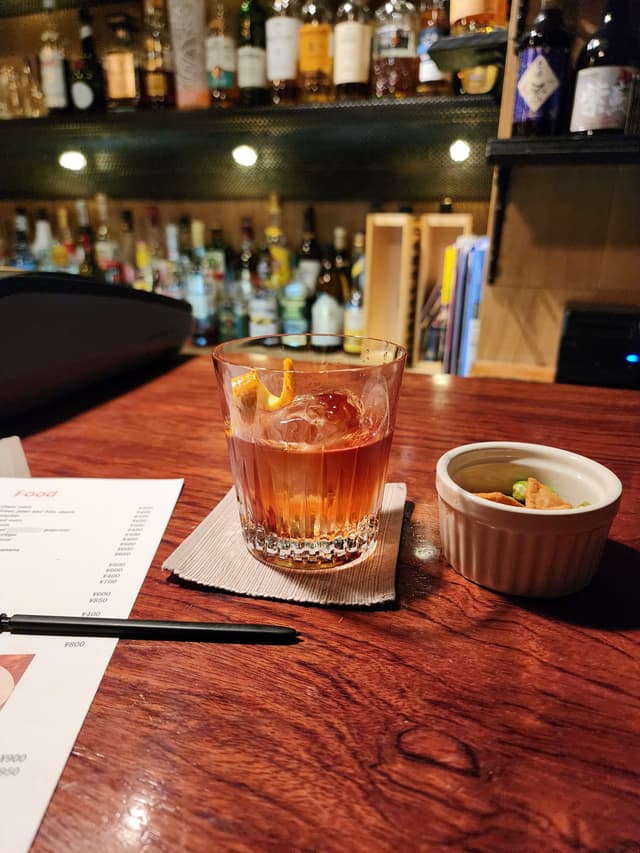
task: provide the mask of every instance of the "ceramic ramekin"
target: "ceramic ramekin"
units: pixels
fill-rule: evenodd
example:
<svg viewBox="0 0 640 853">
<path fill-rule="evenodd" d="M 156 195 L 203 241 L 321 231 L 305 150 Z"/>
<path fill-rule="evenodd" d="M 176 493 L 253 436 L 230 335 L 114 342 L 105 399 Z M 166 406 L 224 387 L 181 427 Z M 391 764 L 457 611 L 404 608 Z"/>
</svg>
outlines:
<svg viewBox="0 0 640 853">
<path fill-rule="evenodd" d="M 500 592 L 529 597 L 558 597 L 578 591 L 590 582 L 598 567 L 611 525 L 619 506 L 622 486 L 617 476 L 604 466 L 586 457 L 556 447 L 516 442 L 484 442 L 460 446 L 445 453 L 438 461 L 436 471 L 442 550 L 448 562 L 467 579 Z M 564 510 L 525 509 L 492 502 L 476 496 L 474 492 L 503 491 L 510 493 L 512 482 L 534 476 L 555 490 L 576 508 Z"/>
</svg>

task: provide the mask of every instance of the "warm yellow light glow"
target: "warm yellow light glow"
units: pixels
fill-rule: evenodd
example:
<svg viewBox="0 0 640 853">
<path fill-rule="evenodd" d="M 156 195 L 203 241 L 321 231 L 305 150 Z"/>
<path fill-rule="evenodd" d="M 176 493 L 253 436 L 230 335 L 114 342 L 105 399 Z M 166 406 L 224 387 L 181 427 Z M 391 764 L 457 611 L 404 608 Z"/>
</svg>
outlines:
<svg viewBox="0 0 640 853">
<path fill-rule="evenodd" d="M 253 147 L 246 145 L 241 145 L 232 150 L 232 155 L 236 163 L 245 167 L 252 167 L 257 162 L 257 152 Z"/>
<path fill-rule="evenodd" d="M 67 150 L 61 154 L 58 161 L 60 166 L 66 169 L 74 171 L 79 171 L 86 167 L 87 163 L 85 155 L 79 151 Z"/>
<path fill-rule="evenodd" d="M 469 158 L 471 149 L 468 143 L 463 140 L 459 139 L 454 141 L 450 147 L 449 151 L 451 159 L 455 162 L 463 162 Z"/>
</svg>

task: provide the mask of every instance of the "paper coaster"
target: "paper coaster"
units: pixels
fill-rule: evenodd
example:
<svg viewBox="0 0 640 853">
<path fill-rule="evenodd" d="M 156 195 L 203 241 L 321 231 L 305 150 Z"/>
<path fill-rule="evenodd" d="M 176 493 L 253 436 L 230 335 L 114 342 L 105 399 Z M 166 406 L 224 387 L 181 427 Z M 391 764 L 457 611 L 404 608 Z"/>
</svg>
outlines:
<svg viewBox="0 0 640 853">
<path fill-rule="evenodd" d="M 232 488 L 223 499 L 166 560 L 162 567 L 181 579 L 209 587 L 250 596 L 320 604 L 351 605 L 371 605 L 392 600 L 395 596 L 395 575 L 406 497 L 406 483 L 392 483 L 385 486 L 381 516 L 380 533 L 375 550 L 345 567 L 316 572 L 290 571 L 264 564 L 250 554 L 242 537 L 235 492 Z"/>
</svg>

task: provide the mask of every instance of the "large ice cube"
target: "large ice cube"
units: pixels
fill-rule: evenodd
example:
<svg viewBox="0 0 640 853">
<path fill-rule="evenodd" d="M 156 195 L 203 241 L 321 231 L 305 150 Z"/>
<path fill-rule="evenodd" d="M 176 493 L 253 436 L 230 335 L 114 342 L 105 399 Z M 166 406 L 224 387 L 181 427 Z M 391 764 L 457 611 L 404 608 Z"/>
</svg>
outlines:
<svg viewBox="0 0 640 853">
<path fill-rule="evenodd" d="M 364 410 L 359 401 L 347 390 L 340 390 L 311 395 L 299 395 L 288 405 L 272 412 L 260 412 L 259 417 L 258 432 L 265 440 L 317 446 L 334 447 L 344 445 L 348 446 L 365 440 L 368 431 L 364 423 Z"/>
</svg>

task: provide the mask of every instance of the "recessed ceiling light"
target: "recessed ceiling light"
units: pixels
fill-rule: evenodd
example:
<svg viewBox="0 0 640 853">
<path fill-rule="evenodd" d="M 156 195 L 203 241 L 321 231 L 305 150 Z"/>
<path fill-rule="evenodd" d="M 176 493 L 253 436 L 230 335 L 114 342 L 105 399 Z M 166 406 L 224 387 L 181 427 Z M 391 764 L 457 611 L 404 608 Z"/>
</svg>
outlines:
<svg viewBox="0 0 640 853">
<path fill-rule="evenodd" d="M 67 150 L 61 154 L 58 160 L 60 166 L 71 171 L 79 171 L 86 167 L 87 163 L 85 155 L 79 151 Z"/>
<path fill-rule="evenodd" d="M 235 162 L 244 167 L 252 167 L 256 163 L 258 155 L 256 151 L 253 147 L 246 145 L 241 145 L 232 150 L 232 155 Z"/>
<path fill-rule="evenodd" d="M 458 139 L 451 144 L 449 151 L 451 159 L 455 162 L 463 162 L 469 158 L 471 149 L 468 143 L 464 140 Z"/>
</svg>

